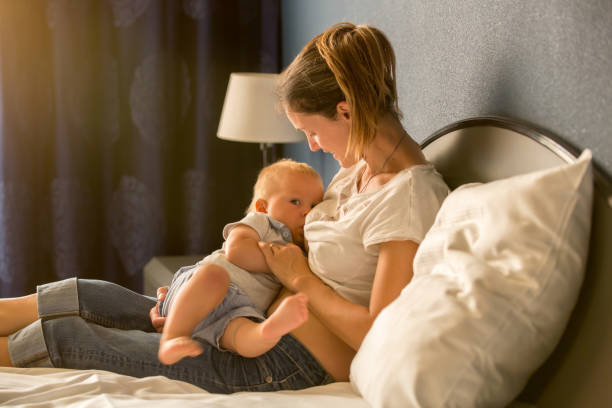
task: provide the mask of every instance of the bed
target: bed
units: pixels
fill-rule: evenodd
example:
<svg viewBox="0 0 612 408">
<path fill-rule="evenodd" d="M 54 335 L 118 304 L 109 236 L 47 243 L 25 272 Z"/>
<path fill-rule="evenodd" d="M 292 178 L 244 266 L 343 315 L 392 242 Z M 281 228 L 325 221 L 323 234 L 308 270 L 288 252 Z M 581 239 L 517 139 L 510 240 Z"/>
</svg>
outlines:
<svg viewBox="0 0 612 408">
<path fill-rule="evenodd" d="M 504 265 L 504 278 L 493 281 L 483 274 L 458 281 L 455 266 L 464 261 L 454 261 L 445 266 L 432 255 L 438 242 L 450 247 L 444 234 L 450 231 L 464 247 L 479 248 L 471 224 L 464 228 L 444 223 L 454 219 L 445 207 L 421 246 L 423 254 L 415 262 L 415 278 L 396 301 L 381 313 L 351 367 L 351 382 L 342 382 L 295 392 L 210 394 L 194 386 L 162 377 L 138 379 L 95 370 L 84 371 L 36 368 L 24 369 L 0 368 L 0 405 L 36 407 L 51 406 L 95 407 L 148 406 L 154 401 L 155 406 L 210 407 L 322 407 L 442 406 L 584 407 L 612 406 L 612 390 L 608 383 L 612 375 L 612 322 L 607 316 L 612 307 L 612 268 L 609 242 L 612 238 L 612 189 L 609 178 L 595 166 L 588 174 L 584 164 L 577 190 L 569 197 L 565 187 L 548 174 L 555 168 L 554 177 L 564 176 L 587 158 L 558 138 L 530 124 L 509 118 L 481 117 L 456 122 L 435 133 L 423 143 L 424 155 L 437 166 L 451 188 L 466 187 L 454 191 L 445 203 L 461 202 L 473 217 L 473 203 L 483 204 L 476 214 L 492 209 L 498 236 L 505 226 L 499 209 L 518 205 L 515 211 L 524 211 L 532 200 L 546 218 L 549 207 L 560 204 L 556 196 L 568 197 L 571 206 L 562 224 L 571 230 L 568 247 L 546 246 L 546 251 L 565 260 L 554 264 L 546 285 L 532 276 L 516 275 L 517 271 Z M 517 324 L 509 333 L 525 333 L 517 339 L 493 337 L 509 328 L 496 313 L 511 304 L 509 321 L 524 300 Z M 506 228 L 528 228 L 535 241 L 526 243 L 526 252 L 541 242 L 556 241 L 539 238 L 540 230 L 511 217 Z M 423 291 L 445 286 L 430 304 L 448 315 L 440 321 L 440 312 L 432 314 Z M 496 322 L 485 348 L 478 342 L 487 332 L 478 325 Z M 486 271 L 499 271 L 500 258 L 478 263 Z M 429 321 L 419 321 L 408 310 L 422 311 Z M 528 199 L 513 190 L 518 185 L 530 190 Z M 439 321 L 443 329 L 433 334 L 427 328 Z M 469 361 L 455 356 L 472 354 L 477 349 L 477 358 Z M 507 282 L 511 282 L 520 292 L 505 292 Z M 481 356 L 490 353 L 506 353 L 510 358 L 505 360 L 493 355 Z M 391 328 L 394 332 L 407 330 L 405 337 L 389 335 Z M 417 305 L 409 303 L 416 293 L 422 297 Z M 532 261 L 520 259 L 519 272 Z M 460 324 L 447 318 L 458 312 Z M 450 299 L 440 310 L 440 298 Z M 468 351 L 461 342 L 461 338 L 469 343 Z M 390 347 L 394 347 L 393 358 L 389 361 Z M 410 292 L 412 284 L 422 292 Z M 560 281 L 567 282 L 566 286 L 555 286 Z M 458 259 L 467 259 L 465 250 Z M 545 174 L 532 180 L 532 174 Z M 468 265 L 474 265 L 474 258 L 469 258 Z M 505 180 L 519 180 L 508 185 Z"/>
</svg>

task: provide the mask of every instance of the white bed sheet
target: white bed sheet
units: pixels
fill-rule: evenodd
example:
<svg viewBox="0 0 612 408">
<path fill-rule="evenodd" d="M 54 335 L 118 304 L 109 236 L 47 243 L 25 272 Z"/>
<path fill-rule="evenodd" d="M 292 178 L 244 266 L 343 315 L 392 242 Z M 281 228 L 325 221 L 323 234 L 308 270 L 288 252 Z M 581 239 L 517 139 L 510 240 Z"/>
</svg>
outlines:
<svg viewBox="0 0 612 408">
<path fill-rule="evenodd" d="M 370 406 L 356 393 L 348 382 L 335 383 L 299 391 L 283 391 L 268 393 L 238 393 L 230 395 L 212 394 L 190 384 L 160 376 L 143 378 L 136 378 L 99 370 L 73 370 L 49 368 L 0 368 L 0 406 L 25 407 L 73 407 L 77 408 L 92 407 L 123 407 L 146 406 L 182 408 L 197 407 L 225 407 L 310 408 L 369 408 Z"/>
</svg>

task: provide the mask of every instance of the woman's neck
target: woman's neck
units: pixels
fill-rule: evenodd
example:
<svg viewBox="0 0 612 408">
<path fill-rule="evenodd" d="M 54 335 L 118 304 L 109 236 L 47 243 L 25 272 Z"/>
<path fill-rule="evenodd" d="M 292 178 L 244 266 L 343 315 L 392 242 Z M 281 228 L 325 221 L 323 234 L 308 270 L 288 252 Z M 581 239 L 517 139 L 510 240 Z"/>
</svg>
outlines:
<svg viewBox="0 0 612 408">
<path fill-rule="evenodd" d="M 366 172 L 368 176 L 383 173 L 396 173 L 415 164 L 422 164 L 426 162 L 417 143 L 413 141 L 404 129 L 400 122 L 392 116 L 388 115 L 379 121 L 376 135 L 373 141 L 366 149 L 364 153 L 364 160 L 366 161 L 368 168 Z"/>
</svg>

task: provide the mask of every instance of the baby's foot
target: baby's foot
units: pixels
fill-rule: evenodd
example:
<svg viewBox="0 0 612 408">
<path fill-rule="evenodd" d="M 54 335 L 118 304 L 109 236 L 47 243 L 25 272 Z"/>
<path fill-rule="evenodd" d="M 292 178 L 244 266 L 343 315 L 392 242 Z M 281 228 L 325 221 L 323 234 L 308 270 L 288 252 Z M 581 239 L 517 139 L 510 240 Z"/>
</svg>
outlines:
<svg viewBox="0 0 612 408">
<path fill-rule="evenodd" d="M 305 294 L 299 293 L 284 299 L 279 306 L 261 325 L 261 334 L 264 339 L 269 340 L 277 340 L 282 336 L 288 333 L 302 324 L 308 319 L 308 310 L 307 305 L 308 299 Z"/>
<path fill-rule="evenodd" d="M 195 357 L 203 352 L 202 346 L 197 342 L 188 337 L 185 336 L 179 337 L 162 341 L 158 353 L 159 361 L 167 365 L 173 364 L 185 357 Z"/>
</svg>

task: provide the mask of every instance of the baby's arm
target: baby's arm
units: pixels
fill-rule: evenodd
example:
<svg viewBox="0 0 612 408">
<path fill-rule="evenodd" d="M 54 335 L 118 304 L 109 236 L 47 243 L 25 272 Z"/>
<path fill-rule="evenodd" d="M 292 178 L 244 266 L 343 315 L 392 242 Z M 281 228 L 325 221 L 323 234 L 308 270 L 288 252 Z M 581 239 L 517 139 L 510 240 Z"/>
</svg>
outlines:
<svg viewBox="0 0 612 408">
<path fill-rule="evenodd" d="M 263 255 L 258 245 L 261 238 L 257 232 L 252 228 L 246 225 L 236 225 L 230 232 L 226 240 L 225 253 L 227 260 L 237 266 L 250 272 L 259 273 L 271 273 Z"/>
</svg>

